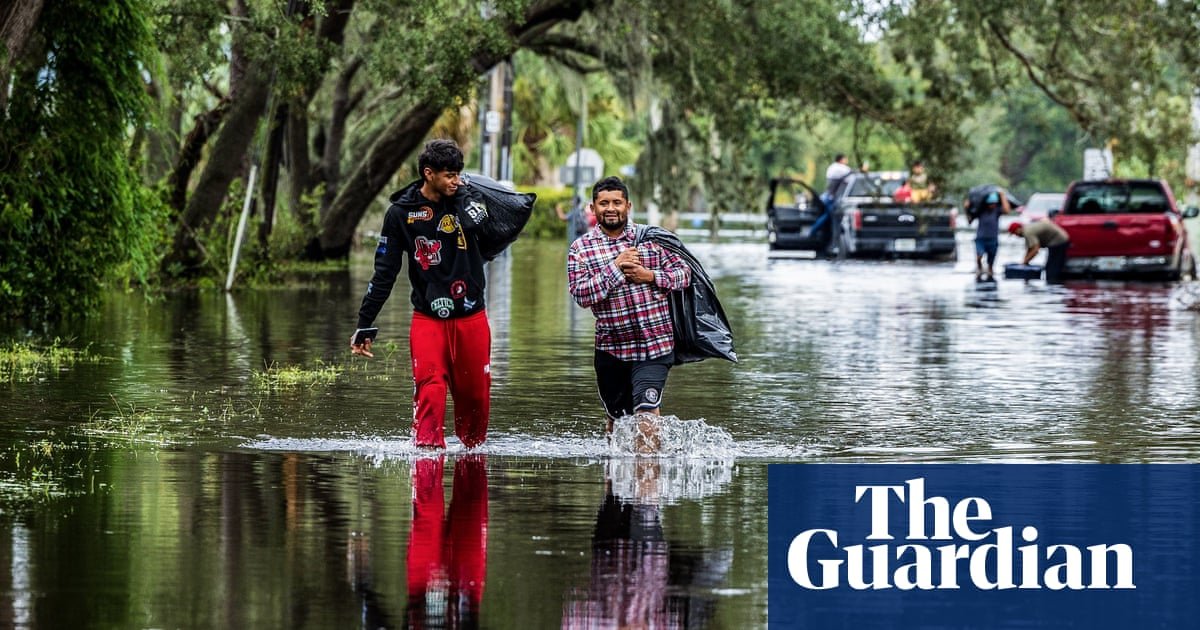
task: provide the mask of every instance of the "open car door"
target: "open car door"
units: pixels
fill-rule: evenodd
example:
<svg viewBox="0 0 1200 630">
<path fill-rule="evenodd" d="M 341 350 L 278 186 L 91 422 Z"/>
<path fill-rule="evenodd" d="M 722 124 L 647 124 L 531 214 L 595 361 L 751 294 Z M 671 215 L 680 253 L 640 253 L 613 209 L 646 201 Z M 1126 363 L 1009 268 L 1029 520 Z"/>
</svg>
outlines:
<svg viewBox="0 0 1200 630">
<path fill-rule="evenodd" d="M 810 250 L 822 254 L 827 253 L 833 232 L 832 217 L 819 194 L 804 182 L 796 179 L 778 178 L 771 180 L 766 205 L 768 246 L 772 249 Z"/>
</svg>

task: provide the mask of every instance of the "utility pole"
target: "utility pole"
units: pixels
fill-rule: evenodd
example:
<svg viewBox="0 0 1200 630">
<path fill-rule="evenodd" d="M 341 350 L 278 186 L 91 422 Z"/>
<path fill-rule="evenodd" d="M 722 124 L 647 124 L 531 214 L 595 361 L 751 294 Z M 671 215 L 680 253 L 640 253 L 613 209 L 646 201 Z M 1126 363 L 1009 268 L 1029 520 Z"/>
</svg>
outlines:
<svg viewBox="0 0 1200 630">
<path fill-rule="evenodd" d="M 587 94 L 586 85 L 581 85 L 580 113 L 577 117 L 576 142 L 574 172 L 574 192 L 572 203 L 584 199 L 584 184 L 582 180 L 582 150 L 585 144 L 585 135 L 587 119 Z"/>
<path fill-rule="evenodd" d="M 500 134 L 508 123 L 505 119 L 511 117 L 505 114 L 512 109 L 507 101 L 511 99 L 511 73 L 507 62 L 501 62 L 489 71 L 485 105 L 481 103 L 481 109 L 485 110 L 482 117 L 483 141 L 481 145 L 481 173 L 494 179 L 504 179 L 503 170 L 507 168 L 509 133 L 503 139 Z"/>
<path fill-rule="evenodd" d="M 658 202 L 661 197 L 661 184 L 656 181 L 650 198 L 646 204 L 647 212 L 646 221 L 647 225 L 661 225 L 660 209 Z M 649 111 L 650 125 L 650 137 L 654 138 L 661 127 L 663 115 L 661 102 L 657 96 L 651 96 Z M 651 150 L 659 150 L 652 146 Z M 657 173 L 656 179 L 662 175 Z"/>
<path fill-rule="evenodd" d="M 503 116 L 502 131 L 500 139 L 500 161 L 499 180 L 513 182 L 512 137 L 513 122 L 512 118 L 513 104 L 513 83 L 515 76 L 515 66 L 512 56 L 502 64 L 504 71 L 504 80 L 502 116 Z"/>
<path fill-rule="evenodd" d="M 1200 206 L 1200 195 L 1197 191 L 1197 187 L 1200 186 L 1200 142 L 1189 145 L 1185 169 L 1188 182 L 1186 194 L 1186 204 L 1190 206 Z M 1200 138 L 1200 87 L 1194 91 L 1191 102 L 1191 131 L 1194 138 Z"/>
<path fill-rule="evenodd" d="M 481 85 L 477 99 L 478 105 L 478 126 L 480 133 L 480 159 L 479 172 L 482 174 L 487 174 L 489 167 L 489 157 L 490 149 L 489 136 L 487 130 L 488 96 L 490 88 L 492 73 L 490 70 L 487 74 L 487 80 Z"/>
</svg>

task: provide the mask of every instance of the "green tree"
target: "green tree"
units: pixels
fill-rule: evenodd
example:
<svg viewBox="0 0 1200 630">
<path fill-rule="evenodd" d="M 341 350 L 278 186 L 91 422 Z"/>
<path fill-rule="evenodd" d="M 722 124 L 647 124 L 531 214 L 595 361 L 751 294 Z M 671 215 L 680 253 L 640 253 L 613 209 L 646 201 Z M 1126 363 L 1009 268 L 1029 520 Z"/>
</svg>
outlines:
<svg viewBox="0 0 1200 630">
<path fill-rule="evenodd" d="M 24 47 L 11 58 L 12 75 L 1 77 L 12 93 L 0 117 L 0 250 L 0 316 L 23 318 L 32 325 L 90 311 L 97 303 L 103 288 L 121 277 L 145 278 L 154 265 L 160 227 L 156 198 L 141 186 L 135 161 L 129 159 L 131 131 L 142 124 L 147 106 L 140 62 L 150 56 L 151 44 L 146 4 L 138 0 L 107 0 L 103 2 L 47 2 Z"/>
<path fill-rule="evenodd" d="M 516 56 L 517 77 L 514 82 L 514 121 L 516 142 L 512 150 L 516 164 L 515 174 L 517 181 L 524 184 L 539 185 L 546 183 L 552 170 L 563 165 L 575 148 L 581 100 L 586 96 L 587 104 L 585 138 L 587 146 L 598 151 L 612 173 L 621 165 L 631 163 L 636 159 L 640 146 L 628 131 L 631 112 L 611 81 L 611 76 L 596 67 L 571 68 L 539 56 L 533 51 L 521 51 Z"/>
<path fill-rule="evenodd" d="M 1200 70 L 1193 44 L 1198 23 L 1195 3 L 1146 0 L 1066 0 L 999 3 L 982 0 L 927 0 L 908 2 L 898 1 L 883 3 L 862 2 L 863 12 L 886 29 L 886 38 L 897 60 L 927 81 L 923 90 L 941 119 L 963 121 L 975 106 L 999 99 L 1024 86 L 1033 86 L 1071 117 L 1097 147 L 1115 141 L 1117 154 L 1137 158 L 1154 169 L 1178 160 L 1168 154 L 1182 152 L 1184 146 L 1175 140 L 1190 136 L 1188 109 L 1192 90 Z M 1006 170 L 1019 173 L 1021 156 L 1009 155 Z"/>
</svg>

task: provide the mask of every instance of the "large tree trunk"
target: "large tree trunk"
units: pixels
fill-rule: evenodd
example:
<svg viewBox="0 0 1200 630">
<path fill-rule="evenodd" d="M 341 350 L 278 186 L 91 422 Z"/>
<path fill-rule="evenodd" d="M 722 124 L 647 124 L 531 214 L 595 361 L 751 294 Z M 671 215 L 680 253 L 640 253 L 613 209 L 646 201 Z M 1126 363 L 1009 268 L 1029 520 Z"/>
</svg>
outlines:
<svg viewBox="0 0 1200 630">
<path fill-rule="evenodd" d="M 311 173 L 310 149 L 308 145 L 308 129 L 307 106 L 310 98 L 304 98 L 290 108 L 289 115 L 286 126 L 286 142 L 289 177 L 289 205 L 294 215 L 302 225 L 311 227 L 315 222 L 309 210 L 303 206 L 303 198 L 315 185 Z"/>
<path fill-rule="evenodd" d="M 317 237 L 309 241 L 304 254 L 305 258 L 315 260 L 347 257 L 351 248 L 355 229 L 375 198 L 432 127 L 448 103 L 421 102 L 403 113 L 378 137 L 335 198 L 321 224 Z M 524 22 L 511 27 L 513 46 L 507 50 L 484 47 L 470 59 L 469 66 L 481 74 L 510 56 L 517 49 L 527 46 L 561 22 L 577 20 L 583 13 L 597 5 L 597 0 L 546 0 L 533 3 L 526 13 Z M 469 83 L 459 88 L 468 89 Z"/>
<path fill-rule="evenodd" d="M 182 214 L 187 200 L 187 188 L 194 168 L 199 164 L 205 144 L 218 127 L 230 108 L 231 102 L 226 98 L 218 102 L 217 106 L 212 110 L 196 115 L 191 131 L 178 151 L 178 158 L 167 179 L 167 186 L 169 193 L 168 204 L 174 215 Z"/>
<path fill-rule="evenodd" d="M 438 103 L 423 103 L 415 106 L 396 119 L 372 145 L 366 158 L 360 163 L 342 188 L 321 224 L 319 234 L 307 246 L 304 257 L 313 260 L 348 257 L 355 229 L 377 195 L 433 126 L 444 108 Z"/>
<path fill-rule="evenodd" d="M 27 41 L 36 26 L 44 4 L 44 0 L 13 0 L 0 6 L 0 38 L 4 43 L 5 50 L 3 56 L 0 56 L 0 119 L 7 107 L 8 87 L 13 65 L 23 52 Z"/>
<path fill-rule="evenodd" d="M 195 271 L 207 258 L 196 236 L 210 225 L 219 212 L 232 182 L 242 171 L 243 161 L 254 138 L 258 123 L 265 109 L 270 88 L 270 69 L 263 64 L 248 64 L 231 107 L 219 132 L 198 183 L 187 202 L 175 234 L 171 250 L 162 262 L 164 271 L 171 272 L 175 265 L 181 265 L 185 273 Z"/>
<path fill-rule="evenodd" d="M 262 213 L 258 229 L 259 244 L 264 255 L 268 252 L 269 239 L 273 226 L 280 166 L 282 160 L 284 135 L 289 109 L 287 102 L 277 105 L 271 119 L 271 127 L 268 133 L 268 145 L 262 168 L 263 172 L 261 189 L 262 205 Z"/>
<path fill-rule="evenodd" d="M 286 163 L 289 175 L 288 204 L 293 214 L 301 224 L 311 228 L 317 222 L 310 209 L 303 205 L 303 197 L 312 191 L 322 180 L 323 174 L 312 167 L 312 150 L 309 144 L 309 127 L 308 106 L 319 89 L 329 62 L 329 56 L 322 59 L 322 72 L 313 74 L 314 79 L 305 86 L 298 97 L 291 102 L 286 127 L 285 138 Z M 327 12 L 316 25 L 316 36 L 319 41 L 328 42 L 339 49 L 344 41 L 344 33 L 356 0 L 336 0 L 326 5 Z M 306 4 L 302 10 L 308 20 L 312 19 L 311 7 Z"/>
<path fill-rule="evenodd" d="M 347 118 L 359 99 L 350 97 L 350 89 L 353 79 L 363 62 L 362 57 L 354 57 L 340 75 L 334 89 L 328 133 L 322 150 L 321 169 L 325 183 L 325 188 L 320 207 L 320 219 L 324 220 L 337 195 L 340 188 L 341 173 L 340 168 L 341 152 L 345 137 Z"/>
</svg>

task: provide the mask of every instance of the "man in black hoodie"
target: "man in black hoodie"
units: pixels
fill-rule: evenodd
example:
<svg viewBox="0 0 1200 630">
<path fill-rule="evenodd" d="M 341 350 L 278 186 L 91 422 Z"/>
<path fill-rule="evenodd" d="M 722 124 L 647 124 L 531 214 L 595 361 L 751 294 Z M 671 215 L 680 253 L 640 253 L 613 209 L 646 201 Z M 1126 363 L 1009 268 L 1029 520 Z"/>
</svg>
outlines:
<svg viewBox="0 0 1200 630">
<path fill-rule="evenodd" d="M 479 193 L 459 179 L 464 162 L 460 148 L 451 140 L 434 140 L 427 143 L 417 162 L 422 177 L 391 197 L 376 251 L 374 273 L 358 313 L 358 329 L 369 328 L 387 299 L 406 256 L 411 256 L 408 269 L 414 311 L 409 335 L 414 383 L 414 443 L 420 448 L 445 448 L 444 423 L 447 390 L 454 397 L 454 432 L 468 449 L 484 442 L 490 409 L 490 328 L 485 310 L 484 256 L 473 228 L 487 216 L 487 206 Z M 352 353 L 371 357 L 371 339 L 358 344 L 351 338 Z"/>
</svg>

